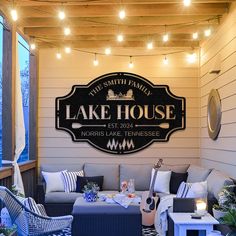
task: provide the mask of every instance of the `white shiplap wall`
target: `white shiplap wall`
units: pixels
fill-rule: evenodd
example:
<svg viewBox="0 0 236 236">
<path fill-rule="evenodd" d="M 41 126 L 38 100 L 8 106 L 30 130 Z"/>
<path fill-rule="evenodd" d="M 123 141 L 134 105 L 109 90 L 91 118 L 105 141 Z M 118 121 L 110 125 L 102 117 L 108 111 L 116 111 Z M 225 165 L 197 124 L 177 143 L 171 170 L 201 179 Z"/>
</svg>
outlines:
<svg viewBox="0 0 236 236">
<path fill-rule="evenodd" d="M 187 65 L 185 58 L 186 54 L 173 55 L 169 57 L 170 65 L 167 67 L 162 66 L 162 57 L 147 57 L 134 59 L 135 68 L 128 70 L 128 59 L 117 57 L 99 57 L 100 64 L 97 68 L 92 65 L 93 55 L 75 52 L 70 55 L 65 55 L 61 62 L 55 59 L 56 50 L 50 49 L 40 50 L 39 59 L 40 59 L 39 68 L 39 89 L 38 136 L 39 146 L 38 150 L 39 160 L 40 164 L 48 164 L 59 163 L 63 165 L 68 163 L 72 164 L 88 162 L 127 163 L 154 163 L 158 157 L 163 157 L 166 163 L 195 163 L 199 161 L 199 149 L 200 143 L 199 139 L 200 115 L 200 104 L 198 82 L 198 62 L 194 65 Z M 71 137 L 66 132 L 55 130 L 55 120 L 54 116 L 55 110 L 55 97 L 66 95 L 74 84 L 86 84 L 98 76 L 115 71 L 125 71 L 138 74 L 146 78 L 156 84 L 165 84 L 169 85 L 172 92 L 178 96 L 182 96 L 186 97 L 187 109 L 187 126 L 186 130 L 177 132 L 172 135 L 168 143 L 157 143 L 153 144 L 146 149 L 137 153 L 125 156 L 113 156 L 97 150 L 86 143 L 78 143 L 72 142 Z"/>
<path fill-rule="evenodd" d="M 218 31 L 211 39 L 202 45 L 201 54 L 200 80 L 201 112 L 201 161 L 203 165 L 216 168 L 236 178 L 236 5 L 232 4 L 231 10 Z M 207 126 L 207 101 L 210 90 L 214 88 L 218 90 L 221 98 L 222 110 L 222 127 L 218 138 L 215 142 L 208 137 Z M 221 57 L 221 71 L 219 75 L 211 75 L 207 72 L 213 67 L 217 57 Z"/>
</svg>

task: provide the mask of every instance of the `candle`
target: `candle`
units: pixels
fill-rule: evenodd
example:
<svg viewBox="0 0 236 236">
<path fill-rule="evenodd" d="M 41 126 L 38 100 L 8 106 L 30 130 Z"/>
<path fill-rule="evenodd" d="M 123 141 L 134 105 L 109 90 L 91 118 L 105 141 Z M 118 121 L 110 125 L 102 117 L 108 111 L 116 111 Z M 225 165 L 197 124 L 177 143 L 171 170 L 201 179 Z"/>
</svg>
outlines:
<svg viewBox="0 0 236 236">
<path fill-rule="evenodd" d="M 199 215 L 204 215 L 206 213 L 206 209 L 207 205 L 206 202 L 202 201 L 198 201 L 197 203 L 196 201 L 196 213 Z"/>
</svg>

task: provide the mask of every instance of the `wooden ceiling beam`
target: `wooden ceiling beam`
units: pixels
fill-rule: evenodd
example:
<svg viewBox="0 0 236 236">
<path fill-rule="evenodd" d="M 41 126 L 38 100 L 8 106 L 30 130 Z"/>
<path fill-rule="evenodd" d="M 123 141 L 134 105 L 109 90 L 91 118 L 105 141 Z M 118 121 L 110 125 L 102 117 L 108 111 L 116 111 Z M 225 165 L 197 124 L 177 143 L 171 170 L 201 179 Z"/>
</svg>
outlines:
<svg viewBox="0 0 236 236">
<path fill-rule="evenodd" d="M 145 44 L 143 42 L 139 41 L 134 41 L 124 42 L 120 44 L 116 42 L 112 42 L 104 40 L 96 41 L 91 41 L 85 40 L 87 41 L 75 41 L 70 43 L 71 48 L 99 48 L 99 49 L 107 47 L 118 48 L 145 48 Z M 168 44 L 168 48 L 177 48 L 181 47 L 182 48 L 186 48 L 199 47 L 199 43 L 198 42 L 184 41 L 171 41 L 166 45 L 164 45 L 162 41 L 158 41 L 160 42 L 155 42 L 155 47 L 164 47 L 166 48 Z M 65 44 L 66 43 L 62 44 L 63 43 L 58 41 L 56 42 L 39 42 L 37 43 L 39 48 L 49 48 L 47 47 L 54 48 L 62 48 L 67 45 Z"/>
<path fill-rule="evenodd" d="M 100 0 L 96 1 L 76 0 L 69 0 L 71 1 L 65 0 L 64 0 L 59 1 L 65 5 L 95 5 L 114 4 L 116 5 L 120 3 L 116 0 Z M 20 0 L 15 0 L 18 6 L 41 6 L 58 5 L 58 0 L 51 0 L 40 2 L 40 1 Z M 153 0 L 126 0 L 124 5 L 137 4 L 156 4 L 157 2 L 157 1 Z M 193 2 L 198 3 L 225 3 L 225 2 L 229 3 L 235 1 L 233 0 L 196 0 Z M 178 0 L 158 0 L 158 2 L 158 4 L 178 4 L 181 2 Z M 4 1 L 10 3 L 6 0 L 1 0 Z"/>
<path fill-rule="evenodd" d="M 82 25 L 85 26 L 92 26 L 117 25 L 127 25 L 132 26 L 137 25 L 148 26 L 163 25 L 180 24 L 194 22 L 200 22 L 197 24 L 203 24 L 203 25 L 207 23 L 207 19 L 214 18 L 215 16 L 197 16 L 186 16 L 184 17 L 180 16 L 166 17 L 168 16 L 138 17 L 128 17 L 125 22 L 121 22 L 117 17 L 90 17 L 92 18 L 74 17 L 75 18 L 69 17 L 66 22 L 72 27 L 77 27 Z M 61 25 L 61 22 L 55 17 L 49 17 L 43 18 L 37 17 L 39 18 L 23 18 L 19 19 L 19 24 L 23 27 L 56 27 Z M 218 25 L 219 23 L 217 18 L 210 21 L 210 24 Z"/>
<path fill-rule="evenodd" d="M 75 27 L 71 28 L 71 35 L 113 35 L 115 36 L 118 32 L 122 32 L 125 35 L 135 35 L 140 34 L 141 31 L 142 33 L 143 34 L 150 35 L 159 34 L 163 34 L 165 30 L 163 26 L 123 26 L 118 28 L 116 27 L 108 26 L 102 27 Z M 52 36 L 63 35 L 63 28 L 61 27 L 41 28 L 35 28 L 25 27 L 24 29 L 24 33 L 30 36 Z M 166 31 L 171 33 L 169 34 L 181 34 L 188 33 L 190 34 L 196 31 L 202 32 L 207 27 L 203 25 L 199 25 L 197 26 L 190 26 L 186 27 L 180 26 L 173 28 L 175 27 L 168 27 Z M 70 36 L 68 36 L 64 38 L 70 38 Z"/>
<path fill-rule="evenodd" d="M 189 8 L 185 8 L 179 4 L 158 4 L 148 5 L 150 4 L 142 5 L 134 5 L 126 6 L 127 17 L 132 16 L 180 16 L 199 15 L 199 14 L 208 16 L 209 15 L 222 15 L 228 11 L 229 3 L 218 3 L 216 4 L 194 4 Z M 89 5 L 85 6 L 66 6 L 65 9 L 66 14 L 70 17 L 109 17 L 118 15 L 119 8 L 115 5 L 108 5 L 104 6 L 98 5 Z M 53 17 L 57 15 L 57 11 L 62 7 L 59 5 L 57 6 L 21 7 L 20 6 L 18 10 L 19 14 L 19 18 L 30 17 Z"/>
</svg>

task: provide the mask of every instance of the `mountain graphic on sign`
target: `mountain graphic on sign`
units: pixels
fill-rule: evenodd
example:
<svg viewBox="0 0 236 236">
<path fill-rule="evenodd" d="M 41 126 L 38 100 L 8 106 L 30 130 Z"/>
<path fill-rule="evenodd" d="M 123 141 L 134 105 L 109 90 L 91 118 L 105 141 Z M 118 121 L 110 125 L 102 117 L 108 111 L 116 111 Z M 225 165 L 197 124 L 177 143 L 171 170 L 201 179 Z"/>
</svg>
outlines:
<svg viewBox="0 0 236 236">
<path fill-rule="evenodd" d="M 122 150 L 129 149 L 127 150 L 134 149 L 135 147 L 134 143 L 132 139 L 130 140 L 123 139 L 123 141 L 122 142 L 116 141 L 113 137 L 113 139 L 108 141 L 107 145 L 107 149 L 108 148 L 111 150 Z"/>
<path fill-rule="evenodd" d="M 108 92 L 107 97 L 107 101 L 112 100 L 134 100 L 133 90 L 131 89 L 128 90 L 126 94 L 122 94 L 121 91 L 119 94 L 115 94 L 113 90 L 109 89 Z"/>
</svg>

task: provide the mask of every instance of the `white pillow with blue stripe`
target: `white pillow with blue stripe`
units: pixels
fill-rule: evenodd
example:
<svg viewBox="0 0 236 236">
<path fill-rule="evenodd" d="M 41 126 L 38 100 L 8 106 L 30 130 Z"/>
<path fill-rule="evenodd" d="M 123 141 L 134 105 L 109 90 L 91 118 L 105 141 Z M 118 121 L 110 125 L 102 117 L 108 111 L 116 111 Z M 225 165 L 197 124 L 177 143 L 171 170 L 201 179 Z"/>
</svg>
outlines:
<svg viewBox="0 0 236 236">
<path fill-rule="evenodd" d="M 65 192 L 69 193 L 70 192 L 75 192 L 76 190 L 77 175 L 78 176 L 83 177 L 84 175 L 84 174 L 83 170 L 79 170 L 81 171 L 73 172 L 62 172 L 62 177 L 64 184 Z"/>
</svg>

